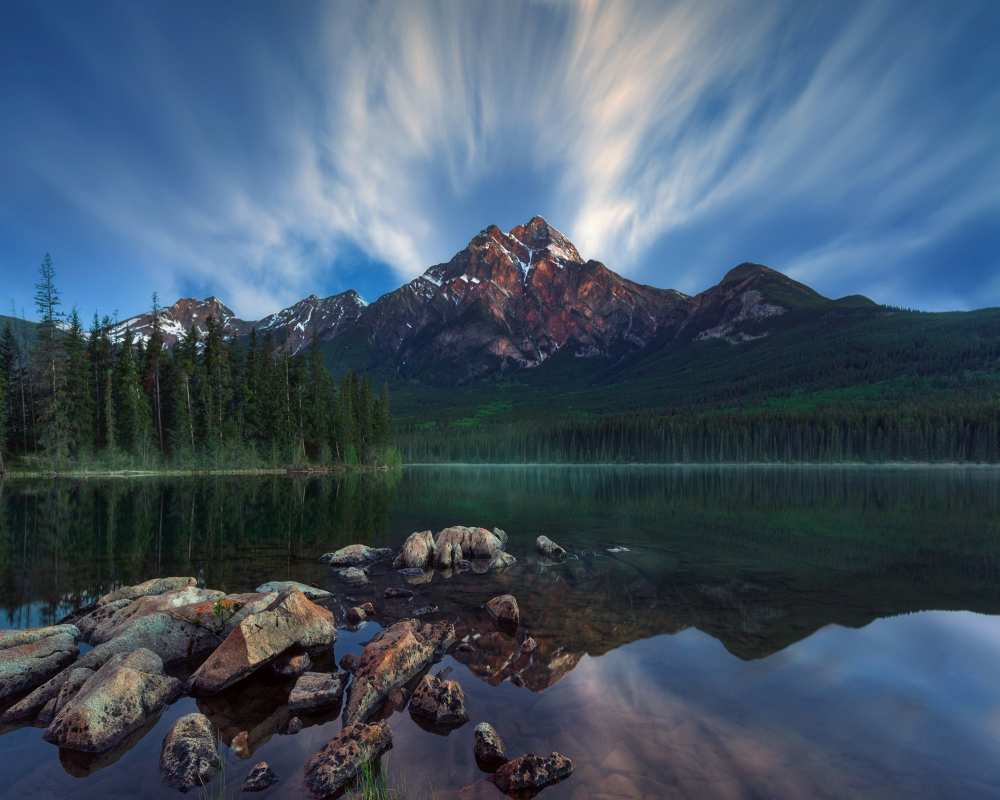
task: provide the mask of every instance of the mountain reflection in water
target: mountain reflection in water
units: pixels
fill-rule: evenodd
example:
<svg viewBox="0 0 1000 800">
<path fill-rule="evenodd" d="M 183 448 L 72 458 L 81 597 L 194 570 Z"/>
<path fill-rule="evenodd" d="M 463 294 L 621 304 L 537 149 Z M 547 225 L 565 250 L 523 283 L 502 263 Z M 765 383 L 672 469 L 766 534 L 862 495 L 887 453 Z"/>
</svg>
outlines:
<svg viewBox="0 0 1000 800">
<path fill-rule="evenodd" d="M 339 620 L 346 606 L 372 599 L 379 622 L 340 632 L 334 656 L 355 652 L 382 626 L 414 614 L 453 621 L 464 644 L 443 661 L 465 690 L 471 723 L 445 736 L 427 734 L 405 713 L 388 712 L 396 743 L 382 768 L 408 797 L 498 797 L 472 759 L 472 726 L 483 719 L 496 725 L 512 754 L 559 750 L 575 760 L 574 776 L 544 791 L 544 797 L 1000 796 L 1000 688 L 993 677 L 1000 649 L 1000 543 L 1000 472 L 974 469 L 414 467 L 399 475 L 334 478 L 240 478 L 10 483 L 0 486 L 0 626 L 23 627 L 52 623 L 113 587 L 159 575 L 195 575 L 209 587 L 244 592 L 267 580 L 295 579 L 334 591 Z M 11 729 L 0 736 L 0 780 L 15 797 L 175 797 L 158 779 L 159 746 L 173 719 L 195 709 L 209 716 L 227 746 L 242 729 L 249 732 L 250 761 L 227 754 L 229 779 L 238 784 L 254 762 L 265 758 L 282 778 L 267 797 L 299 796 L 302 764 L 340 729 L 336 709 L 288 735 L 287 684 L 257 677 L 218 697 L 181 700 L 115 752 L 91 759 L 59 752 L 41 740 L 39 728 Z M 409 583 L 414 599 L 384 599 L 384 587 L 409 585 L 388 565 L 374 570 L 368 587 L 339 585 L 317 558 L 352 541 L 397 548 L 409 532 L 456 523 L 497 525 L 508 531 L 517 564 L 501 574 L 435 574 Z M 523 625 L 517 637 L 497 632 L 481 606 L 505 591 L 518 597 Z M 570 549 L 570 559 L 555 565 L 535 556 L 532 542 L 542 533 Z M 519 652 L 525 634 L 539 645 L 529 656 Z"/>
</svg>

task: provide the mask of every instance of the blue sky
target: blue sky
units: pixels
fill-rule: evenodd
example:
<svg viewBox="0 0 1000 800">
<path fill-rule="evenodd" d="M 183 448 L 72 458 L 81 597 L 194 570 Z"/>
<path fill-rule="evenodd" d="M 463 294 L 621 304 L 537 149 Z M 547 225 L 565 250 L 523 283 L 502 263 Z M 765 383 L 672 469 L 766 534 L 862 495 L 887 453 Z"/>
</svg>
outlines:
<svg viewBox="0 0 1000 800">
<path fill-rule="evenodd" d="M 746 259 L 768 263 L 834 297 L 860 291 L 880 301 L 932 309 L 1000 306 L 1000 2 L 584 2 L 213 2 L 15 2 L 4 3 L 0 48 L 0 310 L 29 308 L 38 262 L 51 251 L 67 305 L 125 315 L 145 308 L 154 289 L 164 299 L 217 294 L 245 318 L 257 318 L 305 296 L 357 288 L 368 300 L 450 256 L 490 222 L 507 229 L 539 213 L 574 240 L 581 252 L 638 281 L 694 292 L 715 283 L 728 268 Z"/>
</svg>

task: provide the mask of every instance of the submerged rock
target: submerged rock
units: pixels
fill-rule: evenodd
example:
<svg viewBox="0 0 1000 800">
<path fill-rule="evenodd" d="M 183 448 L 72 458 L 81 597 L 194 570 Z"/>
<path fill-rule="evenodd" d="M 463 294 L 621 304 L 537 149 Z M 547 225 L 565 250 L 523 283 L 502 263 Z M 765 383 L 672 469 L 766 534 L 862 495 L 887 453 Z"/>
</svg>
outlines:
<svg viewBox="0 0 1000 800">
<path fill-rule="evenodd" d="M 162 745 L 160 760 L 160 770 L 163 781 L 170 786 L 184 792 L 196 787 L 204 787 L 209 783 L 221 764 L 214 730 L 209 719 L 202 713 L 191 713 L 177 719 L 167 734 Z"/>
<path fill-rule="evenodd" d="M 436 546 L 433 533 L 429 530 L 412 533 L 405 541 L 400 553 L 393 562 L 393 566 L 397 568 L 416 569 L 422 570 L 433 565 L 436 551 Z"/>
<path fill-rule="evenodd" d="M 209 694 L 219 692 L 249 675 L 262 666 L 269 663 L 291 647 L 306 649 L 329 646 L 336 640 L 336 627 L 333 615 L 329 610 L 313 603 L 302 592 L 292 590 L 280 596 L 266 609 L 245 617 L 195 672 L 190 680 L 192 692 Z"/>
<path fill-rule="evenodd" d="M 341 701 L 348 679 L 348 673 L 344 672 L 331 674 L 327 673 L 306 672 L 298 678 L 291 691 L 288 701 L 288 708 L 293 711 L 309 711 L 333 706 Z"/>
<path fill-rule="evenodd" d="M 130 653 L 114 655 L 86 681 L 77 693 L 57 714 L 45 732 L 44 739 L 67 749 L 88 752 L 100 752 L 110 749 L 127 736 L 138 729 L 181 693 L 180 682 L 164 674 L 162 660 L 154 653 L 145 648 Z"/>
<path fill-rule="evenodd" d="M 554 560 L 563 559 L 566 555 L 566 550 L 544 535 L 539 535 L 536 540 L 536 548 L 540 554 Z"/>
<path fill-rule="evenodd" d="M 388 696 L 391 690 L 408 682 L 432 663 L 435 657 L 435 644 L 422 634 L 420 623 L 414 620 L 403 620 L 382 631 L 365 647 L 356 667 L 344 712 L 344 723 L 349 724 L 366 720 Z"/>
<path fill-rule="evenodd" d="M 197 580 L 193 577 L 164 577 L 151 579 L 136 585 L 124 586 L 101 597 L 96 603 L 100 606 L 120 600 L 133 600 L 145 596 L 162 594 L 166 592 L 185 588 L 191 586 L 196 586 Z"/>
<path fill-rule="evenodd" d="M 409 706 L 411 716 L 436 726 L 447 727 L 455 727 L 465 724 L 468 720 L 464 700 L 464 692 L 455 680 L 443 680 L 438 676 L 424 675 L 414 691 Z"/>
<path fill-rule="evenodd" d="M 241 791 L 246 792 L 258 792 L 266 789 L 278 781 L 277 776 L 265 760 L 254 765 L 241 786 Z"/>
<path fill-rule="evenodd" d="M 392 556 L 392 551 L 386 547 L 377 549 L 363 544 L 354 544 L 342 548 L 334 552 L 324 554 L 320 558 L 321 563 L 325 563 L 335 568 L 344 567 L 355 567 L 369 564 Z"/>
<path fill-rule="evenodd" d="M 508 761 L 504 743 L 492 725 L 486 722 L 482 722 L 477 725 L 474 732 L 474 753 L 478 766 L 485 772 L 494 772 L 501 766 Z"/>
<path fill-rule="evenodd" d="M 333 797 L 350 782 L 355 779 L 364 765 L 375 760 L 392 747 L 392 734 L 386 722 L 382 721 L 372 724 L 356 723 L 347 725 L 319 752 L 308 761 L 305 768 L 305 782 L 310 791 L 319 798 Z"/>
<path fill-rule="evenodd" d="M 569 776 L 573 770 L 572 760 L 559 753 L 555 752 L 546 757 L 533 754 L 528 754 L 512 760 L 499 767 L 493 777 L 494 782 L 500 790 L 508 794 L 538 791 Z"/>
<path fill-rule="evenodd" d="M 258 592 L 270 592 L 281 593 L 290 590 L 296 590 L 300 591 L 312 600 L 320 600 L 333 597 L 332 593 L 328 591 L 296 581 L 288 580 L 284 581 L 271 581 L 258 586 L 255 591 Z"/>
<path fill-rule="evenodd" d="M 493 598 L 486 603 L 487 610 L 500 629 L 512 630 L 518 627 L 520 619 L 520 613 L 516 598 L 512 595 L 504 594 Z"/>
<path fill-rule="evenodd" d="M 0 649 L 0 702 L 35 689 L 43 684 L 76 659 L 79 651 L 76 642 L 79 632 L 75 626 L 67 625 L 13 632 L 5 631 L 2 641 L 15 643 Z"/>
</svg>

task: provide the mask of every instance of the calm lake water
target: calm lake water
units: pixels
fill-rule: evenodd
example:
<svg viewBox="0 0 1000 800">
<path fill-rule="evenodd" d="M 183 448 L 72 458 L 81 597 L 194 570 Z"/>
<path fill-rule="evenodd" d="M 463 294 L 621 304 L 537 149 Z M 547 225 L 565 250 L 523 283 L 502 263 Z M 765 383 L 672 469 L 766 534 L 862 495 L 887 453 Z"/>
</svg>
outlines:
<svg viewBox="0 0 1000 800">
<path fill-rule="evenodd" d="M 474 764 L 471 731 L 478 720 L 492 721 L 513 754 L 558 750 L 575 760 L 575 774 L 543 792 L 545 798 L 1000 797 L 1000 490 L 1000 472 L 990 469 L 491 467 L 408 467 L 400 475 L 333 478 L 207 478 L 0 483 L 0 628 L 50 624 L 117 585 L 163 575 L 194 575 L 211 588 L 247 592 L 266 580 L 296 579 L 332 590 L 342 602 L 374 600 L 385 623 L 434 606 L 427 619 L 452 619 L 462 634 L 491 630 L 480 606 L 492 596 L 509 590 L 519 599 L 524 629 L 540 643 L 529 665 L 509 666 L 513 639 L 443 659 L 465 691 L 471 722 L 445 736 L 423 730 L 404 712 L 391 714 L 394 746 L 382 770 L 405 798 L 501 798 Z M 253 763 L 267 759 L 282 780 L 260 797 L 300 797 L 302 765 L 340 729 L 337 717 L 308 718 L 301 733 L 286 736 L 286 686 L 256 680 L 219 698 L 178 700 L 137 742 L 94 760 L 59 751 L 42 740 L 40 727 L 0 730 L 0 796 L 23 798 L 178 797 L 159 782 L 158 761 L 163 736 L 176 718 L 197 708 L 209 715 L 227 744 L 241 729 L 250 731 L 252 758 L 243 761 L 227 750 L 225 782 L 233 798 Z M 355 541 L 396 548 L 411 531 L 452 524 L 504 527 L 519 563 L 500 575 L 463 574 L 418 585 L 411 605 L 383 601 L 382 588 L 403 581 L 388 567 L 365 589 L 346 589 L 317 561 L 318 555 Z M 571 551 L 566 562 L 550 566 L 534 557 L 533 542 L 544 533 Z M 379 628 L 370 622 L 357 631 L 341 631 L 334 654 L 357 653 Z"/>
</svg>

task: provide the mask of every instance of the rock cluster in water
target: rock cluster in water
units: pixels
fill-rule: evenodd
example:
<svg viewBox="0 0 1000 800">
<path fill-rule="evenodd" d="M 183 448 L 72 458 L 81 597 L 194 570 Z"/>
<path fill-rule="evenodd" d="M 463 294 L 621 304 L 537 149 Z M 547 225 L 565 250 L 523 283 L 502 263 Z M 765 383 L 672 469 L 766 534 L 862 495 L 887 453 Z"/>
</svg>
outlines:
<svg viewBox="0 0 1000 800">
<path fill-rule="evenodd" d="M 198 586 L 194 577 L 162 577 L 113 590 L 63 624 L 27 630 L 0 631 L 0 724 L 45 724 L 44 738 L 68 752 L 87 753 L 110 764 L 149 731 L 165 707 L 185 693 L 197 696 L 200 710 L 177 719 L 165 735 L 159 767 L 163 783 L 183 792 L 211 784 L 221 766 L 220 742 L 245 759 L 276 730 L 289 735 L 342 710 L 342 730 L 304 765 L 304 783 L 317 798 L 335 795 L 357 779 L 360 771 L 392 747 L 392 734 L 382 715 L 406 708 L 422 727 L 445 734 L 470 720 L 462 687 L 444 671 L 432 676 L 429 668 L 447 653 L 470 647 L 468 634 L 460 644 L 453 621 L 420 618 L 438 613 L 438 606 L 417 606 L 414 590 L 441 571 L 446 575 L 501 572 L 516 561 L 505 549 L 509 537 L 499 528 L 452 526 L 434 535 L 428 530 L 411 534 L 393 561 L 391 551 L 357 544 L 323 555 L 334 576 L 351 587 L 360 587 L 392 565 L 411 588 L 388 586 L 382 596 L 383 609 L 295 581 L 268 581 L 249 593 L 230 594 Z M 535 791 L 569 774 L 573 764 L 559 753 L 508 758 L 501 738 L 487 722 L 475 727 L 474 758 L 499 789 L 511 793 Z M 348 625 L 358 626 L 372 618 L 385 626 L 356 654 L 344 654 L 338 672 L 331 648 L 338 636 L 334 608 Z M 520 609 L 513 593 L 490 598 L 485 607 L 497 629 L 475 639 L 488 649 L 489 636 L 511 637 L 520 625 Z M 244 776 L 242 791 L 264 791 L 278 779 L 266 761 L 258 763 Z M 513 641 L 509 664 L 525 663 L 537 646 L 531 637 Z M 276 691 L 286 692 L 276 710 L 261 698 Z M 81 642 L 92 647 L 81 655 Z"/>
</svg>

